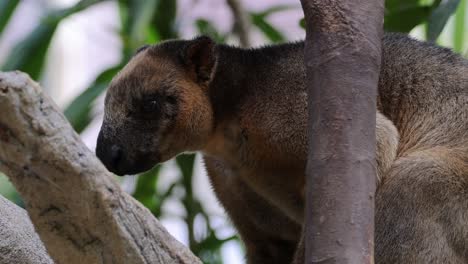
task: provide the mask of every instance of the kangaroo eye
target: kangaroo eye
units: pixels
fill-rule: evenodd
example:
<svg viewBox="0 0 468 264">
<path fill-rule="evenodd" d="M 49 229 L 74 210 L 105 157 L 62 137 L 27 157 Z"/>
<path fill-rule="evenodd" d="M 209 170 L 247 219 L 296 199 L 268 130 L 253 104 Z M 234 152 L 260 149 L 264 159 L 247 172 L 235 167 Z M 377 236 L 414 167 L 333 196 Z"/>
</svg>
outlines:
<svg viewBox="0 0 468 264">
<path fill-rule="evenodd" d="M 143 111 L 147 113 L 156 112 L 160 110 L 160 106 L 158 101 L 153 99 L 152 100 L 148 100 L 144 101 L 143 106 Z"/>
<path fill-rule="evenodd" d="M 167 102 L 174 105 L 175 104 L 177 103 L 177 98 L 174 96 L 169 95 L 169 96 L 166 97 Z"/>
</svg>

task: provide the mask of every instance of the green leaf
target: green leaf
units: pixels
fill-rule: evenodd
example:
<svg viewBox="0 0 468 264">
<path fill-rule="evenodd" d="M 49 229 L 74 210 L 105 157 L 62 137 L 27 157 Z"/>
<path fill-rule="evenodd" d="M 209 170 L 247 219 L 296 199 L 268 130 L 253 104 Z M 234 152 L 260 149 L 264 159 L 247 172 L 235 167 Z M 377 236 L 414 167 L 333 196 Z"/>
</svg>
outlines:
<svg viewBox="0 0 468 264">
<path fill-rule="evenodd" d="M 119 65 L 106 70 L 100 74 L 92 84 L 83 92 L 72 101 L 69 106 L 67 106 L 64 112 L 65 115 L 75 130 L 79 133 L 83 131 L 92 119 L 91 114 L 92 105 L 95 99 L 105 90 L 112 79 L 124 65 Z"/>
<path fill-rule="evenodd" d="M 148 25 L 150 25 L 153 16 L 155 12 L 156 7 L 158 0 L 141 0 L 139 1 L 131 1 L 131 5 L 130 12 L 129 16 L 131 20 L 130 24 L 130 31 L 129 31 L 131 39 L 138 45 L 136 48 L 142 44 L 145 44 L 146 38 L 146 30 Z"/>
<path fill-rule="evenodd" d="M 159 0 L 156 8 L 156 12 L 153 18 L 153 23 L 162 40 L 173 38 L 177 38 L 178 37 L 177 33 L 175 29 L 175 21 L 177 9 L 177 0 Z"/>
<path fill-rule="evenodd" d="M 0 3 L 0 34 L 1 34 L 8 23 L 13 13 L 19 2 L 19 0 L 1 0 Z"/>
<path fill-rule="evenodd" d="M 104 1 L 102 0 L 83 0 L 69 8 L 55 11 L 46 16 L 34 30 L 14 47 L 12 51 L 7 58 L 5 63 L 2 68 L 3 71 L 18 70 L 28 73 L 32 79 L 38 79 L 42 71 L 49 45 L 57 27 L 61 20 L 92 5 Z"/>
<path fill-rule="evenodd" d="M 215 232 L 210 232 L 210 233 L 207 238 L 200 242 L 199 247 L 205 249 L 205 250 L 208 249 L 211 251 L 212 251 L 220 249 L 223 244 L 232 240 L 238 239 L 236 235 L 223 239 L 220 239 L 216 236 Z M 206 219 L 207 222 L 210 219 Z"/>
<path fill-rule="evenodd" d="M 426 5 L 422 4 L 420 0 L 388 0 L 386 1 L 385 2 L 385 13 L 386 15 L 390 13 L 405 11 L 406 10 L 411 9 L 422 6 Z"/>
<path fill-rule="evenodd" d="M 429 18 L 428 25 L 428 40 L 434 42 L 435 42 L 443 30 L 447 22 L 450 17 L 456 10 L 461 0 L 445 0 L 440 3 L 432 12 Z"/>
<path fill-rule="evenodd" d="M 259 28 L 264 35 L 272 42 L 282 42 L 286 40 L 283 34 L 269 23 L 266 18 L 270 15 L 274 13 L 290 9 L 296 7 L 291 5 L 278 5 L 269 8 L 263 11 L 256 13 L 251 13 L 250 15 L 252 23 L 258 28 Z"/>
<path fill-rule="evenodd" d="M 191 179 L 193 172 L 195 155 L 193 154 L 183 154 L 176 157 L 176 162 L 180 169 L 184 178 L 189 178 Z M 191 187 L 191 183 L 183 183 L 186 187 L 190 185 Z"/>
<path fill-rule="evenodd" d="M 146 40 L 147 43 L 156 43 L 160 41 L 161 39 L 158 32 L 153 28 L 155 27 L 147 27 Z"/>
<path fill-rule="evenodd" d="M 303 18 L 301 18 L 299 22 L 299 26 L 304 29 L 306 28 L 306 26 L 305 19 Z"/>
<path fill-rule="evenodd" d="M 254 25 L 258 27 L 267 38 L 272 42 L 281 42 L 285 41 L 285 38 L 282 33 L 275 28 L 268 22 L 266 20 L 265 16 L 261 14 L 252 13 L 251 16 L 251 20 Z"/>
<path fill-rule="evenodd" d="M 454 32 L 453 34 L 454 38 L 454 50 L 457 52 L 462 53 L 463 51 L 464 46 L 465 42 L 465 31 L 466 33 L 465 25 L 465 21 L 467 9 L 467 0 L 462 0 L 459 5 L 459 6 L 455 15 L 455 19 Z"/>
<path fill-rule="evenodd" d="M 53 21 L 40 23 L 34 30 L 34 31 L 18 44 L 13 49 L 7 58 L 5 63 L 2 68 L 3 71 L 18 70 L 28 73 L 32 79 L 38 79 L 41 73 L 45 61 L 46 53 L 54 33 L 58 24 L 57 20 Z"/>
<path fill-rule="evenodd" d="M 161 201 L 159 201 L 157 194 L 157 185 L 159 177 L 160 167 L 159 165 L 146 172 L 139 175 L 137 181 L 136 187 L 132 197 L 136 198 L 139 201 L 153 213 L 156 217 L 160 216 L 161 208 Z"/>
<path fill-rule="evenodd" d="M 225 42 L 226 36 L 219 33 L 217 30 L 208 20 L 204 19 L 197 19 L 195 24 L 196 24 L 198 31 L 199 34 L 207 35 L 211 37 L 217 42 L 221 43 Z"/>
<path fill-rule="evenodd" d="M 431 11 L 431 7 L 427 6 L 416 6 L 411 8 L 401 9 L 387 14 L 385 17 L 384 29 L 387 31 L 398 32 L 408 32 L 412 30 L 416 26 L 422 23 L 427 20 L 429 16 Z"/>
<path fill-rule="evenodd" d="M 0 172 L 0 196 L 3 196 L 17 205 L 23 208 L 24 208 L 24 204 L 21 198 L 13 185 L 7 177 L 7 176 Z"/>
<path fill-rule="evenodd" d="M 124 45 L 124 57 L 128 57 L 138 48 L 148 41 L 147 34 L 157 7 L 159 0 L 119 0 L 119 4 L 122 21 L 122 37 Z"/>
</svg>

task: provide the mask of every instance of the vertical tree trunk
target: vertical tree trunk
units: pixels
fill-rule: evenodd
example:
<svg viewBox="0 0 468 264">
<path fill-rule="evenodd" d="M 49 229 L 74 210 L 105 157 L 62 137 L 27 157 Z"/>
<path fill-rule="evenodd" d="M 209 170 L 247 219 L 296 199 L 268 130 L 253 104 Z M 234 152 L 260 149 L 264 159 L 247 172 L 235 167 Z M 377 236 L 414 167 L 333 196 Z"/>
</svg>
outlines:
<svg viewBox="0 0 468 264">
<path fill-rule="evenodd" d="M 383 23 L 384 0 L 351 0 L 347 1 L 321 0 L 301 0 L 305 15 L 306 29 L 305 61 L 307 72 L 309 119 L 309 151 L 307 171 L 306 246 L 306 263 L 373 263 L 374 198 L 376 174 L 375 153 L 375 131 L 377 87 L 381 58 L 381 42 Z"/>
</svg>

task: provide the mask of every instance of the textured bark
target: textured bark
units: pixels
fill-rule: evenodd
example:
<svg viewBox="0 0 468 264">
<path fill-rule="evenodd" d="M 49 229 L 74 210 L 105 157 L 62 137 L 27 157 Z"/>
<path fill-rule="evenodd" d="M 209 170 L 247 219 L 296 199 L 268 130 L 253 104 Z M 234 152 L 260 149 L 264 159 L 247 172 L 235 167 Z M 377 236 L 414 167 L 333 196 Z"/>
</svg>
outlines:
<svg viewBox="0 0 468 264">
<path fill-rule="evenodd" d="M 306 263 L 373 263 L 373 232 L 374 212 L 373 208 L 376 176 L 375 151 L 375 132 L 377 87 L 381 58 L 381 41 L 383 24 L 383 0 L 367 1 L 363 0 L 338 1 L 334 0 L 301 0 L 305 15 L 306 29 L 305 63 L 306 63 L 309 107 L 309 153 L 307 171 L 306 246 Z"/>
<path fill-rule="evenodd" d="M 0 264 L 52 264 L 53 262 L 47 253 L 45 248 L 35 231 L 33 226 L 26 212 L 21 208 L 17 206 L 0 196 Z"/>
<path fill-rule="evenodd" d="M 27 75 L 18 72 L 0 73 L 0 170 L 7 174 L 23 198 L 32 221 L 53 260 L 57 263 L 71 264 L 76 263 L 202 263 L 189 250 L 169 235 L 147 209 L 121 190 L 110 174 L 90 150 L 81 141 L 57 107 Z"/>
</svg>

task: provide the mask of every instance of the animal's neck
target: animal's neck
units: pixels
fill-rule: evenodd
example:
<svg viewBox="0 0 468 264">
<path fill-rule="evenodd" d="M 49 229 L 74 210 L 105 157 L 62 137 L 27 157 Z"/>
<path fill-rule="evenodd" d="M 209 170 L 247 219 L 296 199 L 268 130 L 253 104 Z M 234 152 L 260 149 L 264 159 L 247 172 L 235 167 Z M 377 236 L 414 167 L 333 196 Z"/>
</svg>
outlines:
<svg viewBox="0 0 468 264">
<path fill-rule="evenodd" d="M 210 95 L 215 117 L 215 122 L 224 122 L 235 117 L 238 112 L 238 106 L 244 102 L 246 97 L 253 95 L 259 89 L 266 91 L 265 95 L 273 92 L 268 88 L 286 78 L 293 79 L 301 76 L 303 65 L 303 42 L 298 42 L 262 47 L 263 48 L 244 49 L 223 45 L 218 45 L 218 62 L 213 81 L 210 85 Z M 256 98 L 256 100 L 261 100 L 261 98 Z"/>
<path fill-rule="evenodd" d="M 300 99 L 304 86 L 303 43 L 295 43 L 271 46 L 255 49 L 240 49 L 222 45 L 218 46 L 218 62 L 215 74 L 209 88 L 211 102 L 214 114 L 214 132 L 206 148 L 217 148 L 216 152 L 231 152 L 236 149 L 249 129 L 246 124 L 246 120 L 256 128 L 257 134 L 263 129 L 260 124 L 264 123 L 262 119 L 275 111 L 277 104 L 281 102 L 285 105 L 285 100 L 289 100 L 293 104 L 300 108 Z M 265 128 L 265 135 L 269 133 L 269 128 Z M 218 149 L 222 145 L 222 150 Z"/>
<path fill-rule="evenodd" d="M 218 61 L 215 74 L 213 80 L 210 85 L 210 97 L 214 113 L 215 120 L 215 124 L 221 123 L 231 118 L 236 115 L 236 109 L 244 96 L 247 94 L 247 90 L 252 86 L 249 83 L 249 71 L 252 75 L 252 63 L 248 57 L 248 51 L 243 49 L 223 45 L 219 45 Z"/>
</svg>

